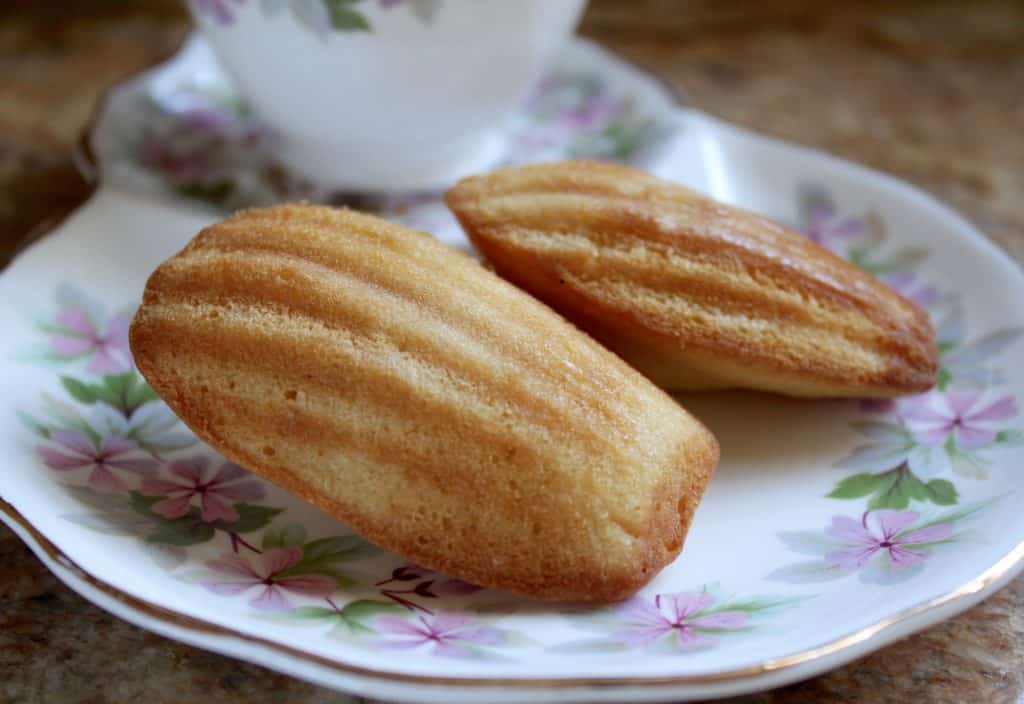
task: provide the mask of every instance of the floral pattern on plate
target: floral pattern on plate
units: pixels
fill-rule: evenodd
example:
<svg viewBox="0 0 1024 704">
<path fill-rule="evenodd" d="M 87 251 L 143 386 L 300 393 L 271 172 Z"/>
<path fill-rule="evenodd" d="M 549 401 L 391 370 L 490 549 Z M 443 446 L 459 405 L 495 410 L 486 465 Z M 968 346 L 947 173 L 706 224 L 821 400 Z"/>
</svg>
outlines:
<svg viewBox="0 0 1024 704">
<path fill-rule="evenodd" d="M 742 599 L 722 596 L 716 582 L 694 591 L 655 594 L 652 598 L 638 595 L 613 608 L 570 617 L 577 626 L 594 631 L 595 636 L 558 644 L 550 649 L 554 652 L 579 653 L 619 652 L 632 649 L 664 654 L 684 655 L 688 652 L 716 647 L 722 638 L 733 638 L 758 627 L 767 615 L 797 604 L 808 597 L 759 597 Z"/>
<path fill-rule="evenodd" d="M 864 582 L 888 584 L 908 579 L 924 569 L 935 552 L 959 539 L 958 528 L 985 505 L 979 505 L 926 517 L 917 512 L 882 509 L 864 512 L 861 516 L 835 515 L 822 533 L 804 532 L 787 532 L 780 536 L 791 550 L 805 554 L 820 556 L 821 559 L 784 566 L 772 572 L 769 579 L 801 583 L 831 580 L 855 574 Z"/>
<path fill-rule="evenodd" d="M 186 431 L 135 370 L 127 346 L 128 310 L 112 313 L 86 293 L 62 285 L 51 318 L 37 324 L 42 343 L 32 360 L 54 366 L 66 399 L 44 396 L 37 412 L 22 417 L 38 437 L 37 455 L 85 509 L 65 518 L 92 529 L 135 537 L 151 548 L 153 558 L 183 582 L 196 584 L 217 597 L 243 600 L 256 613 L 270 613 L 283 624 L 318 627 L 367 649 L 407 650 L 430 656 L 488 658 L 524 647 L 541 647 L 559 653 L 598 653 L 634 649 L 679 654 L 716 647 L 737 638 L 777 612 L 814 595 L 726 600 L 710 589 L 640 595 L 621 606 L 568 616 L 575 629 L 592 635 L 541 643 L 502 623 L 501 612 L 509 604 L 479 587 L 400 561 L 349 534 L 315 536 L 303 522 L 289 521 L 287 509 L 274 503 L 267 482 L 209 453 Z M 933 513 L 916 508 L 930 504 L 949 508 L 960 502 L 959 477 L 981 478 L 990 453 L 1021 442 L 1021 431 L 1009 425 L 1018 415 L 1017 399 L 993 387 L 995 355 L 1017 339 L 1014 332 L 997 331 L 964 348 L 948 333 L 943 349 L 949 364 L 941 389 L 897 400 L 852 403 L 853 412 L 870 416 L 851 425 L 866 441 L 835 465 L 853 471 L 825 498 L 868 501 L 860 512 L 835 514 L 824 531 L 785 531 L 779 536 L 791 551 L 815 556 L 813 560 L 778 567 L 766 579 L 805 585 L 855 575 L 867 583 L 890 584 L 915 577 L 962 536 L 962 526 L 992 501 Z M 811 192 L 804 227 L 809 235 L 877 275 L 896 275 L 937 307 L 951 300 L 918 276 L 915 266 L 927 258 L 927 251 L 886 248 L 887 233 L 880 217 L 843 215 L 822 192 Z"/>
<path fill-rule="evenodd" d="M 798 601 L 779 598 L 717 601 L 708 591 L 656 595 L 651 602 L 639 596 L 620 607 L 597 610 L 573 621 L 589 631 L 599 622 L 606 638 L 541 644 L 501 622 L 510 598 L 400 560 L 347 533 L 310 539 L 310 530 L 302 522 L 283 522 L 288 510 L 273 503 L 270 484 L 203 448 L 156 396 L 127 357 L 127 372 L 100 374 L 93 361 L 105 352 L 83 345 L 78 355 L 35 356 L 36 362 L 56 366 L 59 383 L 68 397 L 59 399 L 44 395 L 37 411 L 21 418 L 37 437 L 36 450 L 41 462 L 81 505 L 83 512 L 64 516 L 67 520 L 96 531 L 135 538 L 148 547 L 154 560 L 185 583 L 196 584 L 217 597 L 243 600 L 256 613 L 271 613 L 283 624 L 325 627 L 332 635 L 375 650 L 406 650 L 439 657 L 488 658 L 522 647 L 546 647 L 564 653 L 656 648 L 680 651 L 716 647 L 721 636 L 748 630 L 759 613 L 773 611 Z M 68 285 L 60 287 L 52 320 L 128 320 L 125 313 L 109 318 L 102 303 Z M 50 321 L 36 326 L 44 334 L 55 328 Z M 96 330 L 92 322 L 73 329 Z M 51 340 L 51 349 L 64 348 Z"/>
<path fill-rule="evenodd" d="M 327 39 L 332 33 L 363 32 L 373 32 L 373 27 L 365 12 L 365 6 L 370 5 L 385 11 L 400 7 L 408 9 L 424 25 L 430 25 L 444 0 L 188 0 L 197 17 L 206 18 L 220 27 L 231 27 L 237 22 L 239 13 L 250 3 L 257 5 L 264 16 L 270 18 L 286 13 L 303 28 L 311 32 L 321 39 Z"/>
<path fill-rule="evenodd" d="M 889 234 L 882 218 L 875 212 L 860 214 L 841 213 L 828 194 L 818 188 L 806 188 L 800 195 L 801 230 L 821 245 L 875 275 L 937 319 L 936 330 L 940 363 L 936 387 L 926 393 L 895 399 L 859 402 L 859 412 L 865 417 L 851 422 L 851 427 L 864 441 L 835 463 L 836 468 L 861 471 L 842 479 L 828 496 L 839 500 L 869 498 L 864 516 L 880 509 L 905 509 L 912 504 L 956 505 L 961 495 L 954 482 L 960 477 L 984 479 L 993 453 L 1024 444 L 1024 432 L 1016 425 L 1019 408 L 1016 397 L 998 390 L 1006 379 L 995 360 L 1024 334 L 1024 327 L 998 329 L 976 339 L 967 340 L 963 307 L 958 294 L 943 293 L 938 285 L 926 280 L 918 271 L 930 253 L 922 247 L 889 247 Z"/>
<path fill-rule="evenodd" d="M 192 632 L 110 598 L 105 606 L 148 628 L 335 686 L 416 699 L 432 685 L 470 696 L 462 681 L 516 683 L 553 699 L 586 696 L 585 690 L 548 688 L 553 677 L 615 686 L 630 695 L 654 683 L 678 698 L 722 695 L 711 679 L 734 692 L 803 678 L 861 652 L 850 641 L 873 648 L 930 623 L 990 592 L 1014 572 L 1024 545 L 1012 494 L 1019 489 L 1021 372 L 1012 362 L 1020 347 L 1019 276 L 985 246 L 976 232 L 928 200 L 853 167 L 758 138 L 692 111 L 672 113 L 682 127 L 654 167 L 661 174 L 749 208 L 775 211 L 925 306 L 936 320 L 943 370 L 936 390 L 915 400 L 807 403 L 748 395 L 696 395 L 683 400 L 723 441 L 723 461 L 693 524 L 685 552 L 627 605 L 599 608 L 532 603 L 435 573 L 366 544 L 340 524 L 263 480 L 242 473 L 196 441 L 158 401 L 125 357 L 121 333 L 148 272 L 214 216 L 185 204 L 223 204 L 239 194 L 259 191 L 268 172 L 290 189 L 288 174 L 224 166 L 229 188 L 213 198 L 176 199 L 172 208 L 136 193 L 173 195 L 160 169 L 139 168 L 147 113 L 132 110 L 168 100 L 182 111 L 211 95 L 214 111 L 195 117 L 218 125 L 217 108 L 246 116 L 228 87 L 179 58 L 115 94 L 94 139 L 106 184 L 60 232 L 26 252 L 0 280 L 8 355 L 17 359 L 15 378 L 2 379 L 9 410 L 22 409 L 23 427 L 4 425 L 12 455 L 3 499 L 81 568 L 119 593 L 209 626 Z M 433 195 L 387 198 L 388 213 L 419 222 L 449 243 L 466 246 Z M 614 110 L 580 83 L 550 108 L 585 126 Z M 274 140 L 249 118 L 234 123 L 247 140 Z M 568 76 L 593 72 L 585 62 L 560 64 Z M 57 289 L 57 304 L 19 293 Z M 638 91 L 629 90 L 640 115 L 652 115 Z M 983 465 L 983 472 L 949 450 L 951 445 Z M 613 78 L 615 92 L 633 84 Z M 64 279 L 88 290 L 56 286 Z M 187 183 L 192 163 L 179 164 Z M 799 191 L 809 179 L 823 185 Z"/>
</svg>

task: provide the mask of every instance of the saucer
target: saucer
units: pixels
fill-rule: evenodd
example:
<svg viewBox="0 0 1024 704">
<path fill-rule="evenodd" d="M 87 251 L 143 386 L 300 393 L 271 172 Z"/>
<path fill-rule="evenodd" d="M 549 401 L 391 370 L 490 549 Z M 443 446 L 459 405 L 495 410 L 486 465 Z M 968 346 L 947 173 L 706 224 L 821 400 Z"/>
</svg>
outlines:
<svg viewBox="0 0 1024 704">
<path fill-rule="evenodd" d="M 596 608 L 524 600 L 430 571 L 363 542 L 350 529 L 282 489 L 231 466 L 181 425 L 141 378 L 130 357 L 126 328 L 150 272 L 232 204 L 229 194 L 258 193 L 264 171 L 237 166 L 258 149 L 237 153 L 226 186 L 187 189 L 135 158 L 158 146 L 137 112 L 114 109 L 130 96 L 153 108 L 152 95 L 181 96 L 180 112 L 225 83 L 211 73 L 182 74 L 160 67 L 116 91 L 94 136 L 103 179 L 92 199 L 49 236 L 22 252 L 0 276 L 0 357 L 9 372 L 0 377 L 0 445 L 5 449 L 0 516 L 71 589 L 118 616 L 154 632 L 360 696 L 415 702 L 629 702 L 704 699 L 781 686 L 839 666 L 964 610 L 1008 583 L 1024 566 L 1024 515 L 1019 508 L 1024 466 L 1024 280 L 1018 267 L 957 214 L 906 183 L 850 163 L 725 124 L 694 110 L 673 110 L 662 124 L 678 125 L 645 164 L 659 175 L 787 223 L 882 279 L 927 310 L 937 329 L 941 367 L 935 390 L 891 402 L 799 401 L 759 393 L 691 394 L 681 401 L 719 437 L 723 455 L 679 558 L 625 604 Z M 388 207 L 456 247 L 470 246 L 431 195 Z M 610 142 L 576 133 L 567 143 L 586 144 L 638 160 L 650 141 Z M 227 145 L 260 140 L 240 119 Z M 177 117 L 167 120 L 183 143 L 189 135 Z"/>
<path fill-rule="evenodd" d="M 320 186 L 289 171 L 278 155 L 282 147 L 281 139 L 258 118 L 237 90 L 203 37 L 193 34 L 171 59 L 111 89 L 97 117 L 89 142 L 101 181 L 137 193 L 187 199 L 199 205 L 228 210 L 296 200 L 333 204 L 349 204 L 377 211 L 405 210 L 437 198 L 437 193 L 391 191 L 370 193 L 341 192 Z M 677 97 L 662 83 L 590 41 L 574 37 L 516 112 L 467 160 L 477 172 L 505 164 L 580 158 L 593 158 L 643 165 L 655 155 L 676 127 Z"/>
</svg>

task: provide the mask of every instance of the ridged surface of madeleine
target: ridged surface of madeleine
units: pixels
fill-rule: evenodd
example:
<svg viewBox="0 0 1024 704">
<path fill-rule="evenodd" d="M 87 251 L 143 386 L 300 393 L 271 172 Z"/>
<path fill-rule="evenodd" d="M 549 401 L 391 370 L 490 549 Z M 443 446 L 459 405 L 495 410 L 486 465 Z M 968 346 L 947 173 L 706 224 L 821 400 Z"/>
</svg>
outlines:
<svg viewBox="0 0 1024 704">
<path fill-rule="evenodd" d="M 368 539 L 415 562 L 473 582 L 535 597 L 600 602 L 623 598 L 636 591 L 677 555 L 718 456 L 717 443 L 704 427 L 646 379 L 539 302 L 429 235 L 350 211 L 303 205 L 245 211 L 204 231 L 152 274 L 129 334 L 138 369 L 185 423 L 217 450 L 337 516 Z"/>
<path fill-rule="evenodd" d="M 722 204 L 696 192 L 629 167 L 581 161 L 511 167 L 461 181 L 445 198 L 476 247 L 491 261 L 498 273 L 562 312 L 658 384 L 673 391 L 741 387 L 801 396 L 888 396 L 928 389 L 934 382 L 938 364 L 934 335 L 926 314 L 880 282 L 796 232 L 753 213 Z"/>
</svg>

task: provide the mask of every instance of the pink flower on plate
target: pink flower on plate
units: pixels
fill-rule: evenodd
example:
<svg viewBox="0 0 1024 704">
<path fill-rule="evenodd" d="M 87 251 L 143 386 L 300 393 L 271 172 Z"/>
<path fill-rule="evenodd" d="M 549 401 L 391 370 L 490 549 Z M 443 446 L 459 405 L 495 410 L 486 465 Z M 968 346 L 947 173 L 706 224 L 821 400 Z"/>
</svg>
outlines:
<svg viewBox="0 0 1024 704">
<path fill-rule="evenodd" d="M 213 170 L 208 157 L 215 147 L 209 144 L 203 145 L 206 149 L 193 145 L 184 148 L 180 145 L 162 141 L 154 138 L 146 142 L 142 148 L 141 162 L 149 168 L 162 172 L 175 184 L 186 185 L 207 178 Z"/>
<path fill-rule="evenodd" d="M 904 297 L 922 308 L 928 309 L 939 303 L 941 296 L 937 288 L 929 284 L 925 284 L 918 281 L 914 273 L 909 271 L 898 271 L 880 275 L 879 278 L 889 287 Z"/>
<path fill-rule="evenodd" d="M 858 571 L 877 555 L 887 556 L 892 568 L 903 569 L 919 564 L 929 557 L 928 545 L 947 540 L 952 536 L 954 527 L 952 522 L 935 523 L 916 530 L 910 529 L 920 516 L 914 511 L 898 511 L 885 509 L 865 512 L 859 521 L 847 516 L 834 516 L 831 524 L 825 531 L 828 536 L 838 541 L 842 547 L 825 554 L 825 562 L 847 571 Z"/>
<path fill-rule="evenodd" d="M 103 436 L 98 446 L 82 432 L 71 430 L 57 430 L 50 433 L 50 438 L 58 447 L 44 445 L 36 448 L 47 466 L 56 471 L 69 471 L 89 468 L 88 484 L 94 489 L 107 492 L 123 490 L 127 488 L 124 482 L 113 470 L 127 471 L 136 474 L 150 474 L 157 468 L 158 464 L 152 457 L 140 449 L 133 441 L 117 436 Z"/>
<path fill-rule="evenodd" d="M 627 627 L 612 634 L 614 638 L 633 646 L 647 646 L 666 636 L 671 636 L 672 644 L 687 649 L 712 645 L 716 641 L 707 632 L 734 630 L 746 627 L 748 623 L 748 613 L 736 610 L 708 611 L 715 601 L 715 597 L 705 592 L 681 592 L 673 594 L 658 594 L 652 602 L 638 597 L 628 602 L 621 611 L 627 622 Z"/>
<path fill-rule="evenodd" d="M 599 94 L 587 98 L 581 104 L 566 108 L 558 114 L 556 120 L 559 124 L 579 132 L 586 132 L 606 127 L 623 109 L 624 103 L 623 99 L 603 94 Z"/>
<path fill-rule="evenodd" d="M 244 5 L 245 0 L 192 0 L 198 14 L 209 16 L 218 24 L 222 26 L 231 26 L 236 20 L 235 12 L 239 6 Z"/>
<path fill-rule="evenodd" d="M 843 218 L 839 217 L 835 207 L 829 203 L 819 203 L 810 209 L 807 215 L 807 221 L 805 234 L 820 245 L 840 255 L 844 255 L 849 244 L 864 235 L 864 223 L 858 218 L 853 217 Z"/>
<path fill-rule="evenodd" d="M 51 336 L 51 348 L 57 356 L 68 359 L 86 356 L 92 356 L 87 370 L 97 374 L 119 373 L 131 370 L 133 366 L 130 353 L 128 338 L 129 319 L 124 316 L 111 316 L 104 329 L 97 326 L 83 309 L 78 307 L 68 307 L 57 311 L 56 320 L 59 331 Z"/>
<path fill-rule="evenodd" d="M 1013 418 L 1019 412 L 1014 396 L 1004 396 L 986 404 L 980 404 L 981 393 L 970 390 L 955 390 L 942 393 L 934 391 L 904 399 L 898 403 L 898 412 L 917 442 L 930 446 L 942 446 L 951 435 L 960 449 L 970 449 L 987 445 L 995 440 L 997 433 L 988 425 Z"/>
<path fill-rule="evenodd" d="M 265 494 L 263 486 L 241 467 L 229 462 L 223 463 L 219 469 L 211 475 L 209 459 L 203 455 L 176 461 L 170 464 L 171 479 L 167 480 L 156 477 L 148 477 L 142 482 L 141 493 L 147 496 L 160 496 L 167 497 L 151 506 L 154 512 L 169 519 L 181 518 L 190 511 L 193 497 L 199 496 L 202 522 L 218 521 L 233 522 L 239 520 L 239 515 L 231 503 L 235 501 L 255 501 L 263 498 Z"/>
<path fill-rule="evenodd" d="M 454 613 L 440 613 L 435 615 L 419 615 L 413 620 L 391 615 L 378 616 L 374 623 L 379 632 L 392 636 L 375 642 L 379 647 L 402 650 L 412 649 L 422 646 L 430 646 L 432 655 L 462 657 L 472 654 L 467 645 L 497 645 L 503 641 L 503 634 L 498 628 L 472 625 L 473 615 Z"/>
<path fill-rule="evenodd" d="M 269 549 L 253 557 L 243 557 L 235 553 L 227 553 L 216 559 L 205 562 L 208 568 L 229 577 L 225 580 L 204 582 L 203 586 L 215 593 L 225 595 L 240 594 L 254 588 L 259 590 L 248 602 L 252 607 L 263 610 L 281 611 L 292 607 L 285 593 L 318 598 L 327 598 L 336 590 L 337 582 L 333 577 L 320 574 L 281 575 L 302 562 L 303 550 L 299 547 Z"/>
</svg>

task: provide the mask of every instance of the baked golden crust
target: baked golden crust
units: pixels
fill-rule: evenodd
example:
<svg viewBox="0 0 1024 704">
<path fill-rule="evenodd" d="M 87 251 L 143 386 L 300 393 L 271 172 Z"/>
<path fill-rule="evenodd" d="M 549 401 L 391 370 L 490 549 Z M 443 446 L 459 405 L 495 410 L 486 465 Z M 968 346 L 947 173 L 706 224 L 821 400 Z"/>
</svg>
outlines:
<svg viewBox="0 0 1024 704">
<path fill-rule="evenodd" d="M 741 387 L 801 396 L 888 396 L 925 390 L 933 385 L 938 366 L 934 334 L 926 314 L 873 277 L 841 259 L 800 234 L 756 214 L 716 202 L 696 192 L 629 167 L 593 162 L 567 162 L 502 168 L 490 174 L 464 179 L 447 193 L 446 200 L 473 242 L 500 274 L 560 311 L 665 389 L 686 390 Z"/>
<path fill-rule="evenodd" d="M 540 598 L 603 602 L 630 596 L 675 557 L 719 455 L 711 433 L 655 386 L 555 313 L 466 256 L 422 233 L 349 211 L 304 205 L 246 211 L 202 231 L 185 249 L 153 272 L 129 333 L 139 370 L 186 424 L 220 452 L 337 516 L 366 538 L 413 561 L 477 583 Z"/>
</svg>

